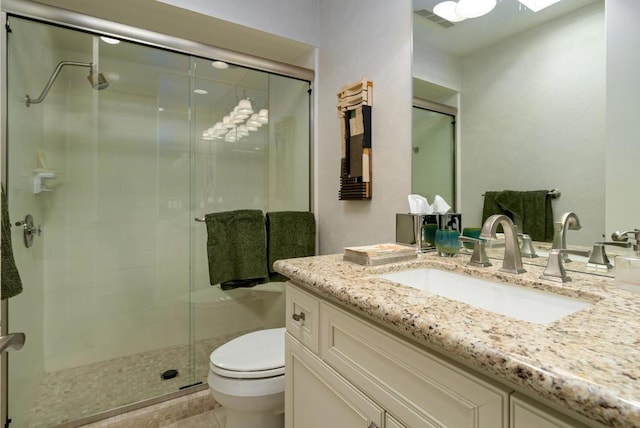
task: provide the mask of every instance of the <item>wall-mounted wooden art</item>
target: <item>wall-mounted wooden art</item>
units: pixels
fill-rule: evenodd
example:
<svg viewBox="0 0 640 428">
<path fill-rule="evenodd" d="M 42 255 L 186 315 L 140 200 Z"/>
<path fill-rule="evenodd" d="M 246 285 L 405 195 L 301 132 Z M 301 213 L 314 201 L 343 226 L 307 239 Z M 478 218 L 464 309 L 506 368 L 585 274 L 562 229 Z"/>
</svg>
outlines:
<svg viewBox="0 0 640 428">
<path fill-rule="evenodd" d="M 357 82 L 343 86 L 338 93 L 338 112 L 342 125 L 342 133 L 339 200 L 366 200 L 372 198 L 371 161 L 371 124 L 372 82 L 367 80 Z"/>
</svg>

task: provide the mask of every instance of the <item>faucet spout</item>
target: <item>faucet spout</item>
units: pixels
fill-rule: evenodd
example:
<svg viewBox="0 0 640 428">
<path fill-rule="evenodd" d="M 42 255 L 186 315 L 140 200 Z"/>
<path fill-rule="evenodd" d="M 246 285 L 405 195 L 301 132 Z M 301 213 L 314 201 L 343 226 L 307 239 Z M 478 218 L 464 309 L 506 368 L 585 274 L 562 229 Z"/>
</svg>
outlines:
<svg viewBox="0 0 640 428">
<path fill-rule="evenodd" d="M 492 238 L 496 238 L 496 233 L 498 225 L 502 225 L 505 237 L 505 251 L 501 271 L 518 274 L 526 272 L 522 265 L 522 261 L 518 239 L 514 224 L 510 218 L 505 215 L 491 215 L 485 222 L 482 228 L 480 237 L 487 239 Z"/>
<path fill-rule="evenodd" d="M 554 222 L 554 236 L 552 245 L 552 249 L 567 249 L 566 238 L 566 234 L 567 230 L 580 230 L 581 228 L 580 221 L 577 215 L 572 212 L 566 212 L 561 216 L 559 221 Z M 561 252 L 564 263 L 571 261 L 566 253 Z"/>
</svg>

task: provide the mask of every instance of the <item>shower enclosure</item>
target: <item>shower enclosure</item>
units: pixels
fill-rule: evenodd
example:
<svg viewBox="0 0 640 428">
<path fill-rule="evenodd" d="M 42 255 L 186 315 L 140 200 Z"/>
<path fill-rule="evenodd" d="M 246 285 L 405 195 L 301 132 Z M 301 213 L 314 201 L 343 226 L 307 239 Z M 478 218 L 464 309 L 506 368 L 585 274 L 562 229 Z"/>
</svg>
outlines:
<svg viewBox="0 0 640 428">
<path fill-rule="evenodd" d="M 453 205 L 456 201 L 455 182 L 456 170 L 455 116 L 454 109 L 430 103 L 425 107 L 425 102 L 415 98 L 412 110 L 412 192 L 427 197 L 428 201 L 433 201 L 435 195 L 439 195 Z M 439 111 L 434 109 L 438 107 L 443 109 Z"/>
<path fill-rule="evenodd" d="M 35 221 L 31 247 L 23 245 L 23 225 L 12 227 L 14 253 L 24 286 L 22 294 L 9 299 L 3 323 L 12 331 L 22 331 L 28 336 L 23 350 L 8 357 L 8 417 L 12 419 L 11 427 L 47 427 L 85 419 L 126 405 L 206 386 L 209 354 L 216 346 L 246 331 L 284 325 L 283 284 L 269 283 L 254 288 L 225 291 L 209 284 L 206 250 L 206 225 L 193 219 L 211 212 L 248 208 L 266 211 L 310 210 L 310 81 L 229 64 L 214 68 L 211 59 L 124 40 L 116 44 L 101 35 L 8 14 L 6 40 L 6 174 L 11 222 L 19 222 L 29 213 Z"/>
</svg>

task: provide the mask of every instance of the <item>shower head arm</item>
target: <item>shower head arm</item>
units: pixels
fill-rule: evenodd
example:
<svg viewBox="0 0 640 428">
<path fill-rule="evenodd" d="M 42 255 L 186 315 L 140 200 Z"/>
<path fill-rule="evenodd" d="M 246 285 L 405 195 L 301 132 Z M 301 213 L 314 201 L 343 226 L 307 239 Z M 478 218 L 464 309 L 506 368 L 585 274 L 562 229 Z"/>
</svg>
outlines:
<svg viewBox="0 0 640 428">
<path fill-rule="evenodd" d="M 46 97 L 54 82 L 63 67 L 67 65 L 73 66 L 77 66 L 88 67 L 93 71 L 94 65 L 93 63 L 88 63 L 72 61 L 60 61 L 57 65 L 38 98 L 32 100 L 28 94 L 27 94 L 25 98 L 25 102 L 27 107 L 33 104 L 41 103 Z"/>
</svg>

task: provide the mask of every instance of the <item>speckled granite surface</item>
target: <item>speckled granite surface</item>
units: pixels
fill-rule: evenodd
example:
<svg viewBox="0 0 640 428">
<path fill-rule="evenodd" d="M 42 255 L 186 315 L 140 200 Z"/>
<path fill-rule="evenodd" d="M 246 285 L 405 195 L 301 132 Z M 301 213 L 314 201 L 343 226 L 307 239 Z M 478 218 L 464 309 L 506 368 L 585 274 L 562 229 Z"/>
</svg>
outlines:
<svg viewBox="0 0 640 428">
<path fill-rule="evenodd" d="M 494 266 L 483 268 L 467 267 L 468 256 L 462 254 L 454 258 L 443 258 L 428 252 L 415 260 L 387 265 L 367 267 L 343 261 L 341 254 L 284 260 L 275 263 L 276 271 L 345 306 L 374 318 L 381 324 L 401 332 L 456 358 L 470 366 L 522 387 L 532 395 L 545 398 L 608 426 L 621 427 L 640 426 L 640 294 L 617 289 L 612 278 L 570 272 L 573 281 L 562 285 L 538 279 L 544 268 L 526 264 L 527 274 L 516 275 L 499 272 L 500 262 L 492 261 Z M 534 324 L 499 315 L 465 304 L 378 278 L 375 274 L 420 267 L 430 267 L 507 282 L 575 297 L 592 302 L 592 306 L 547 325 Z"/>
</svg>

